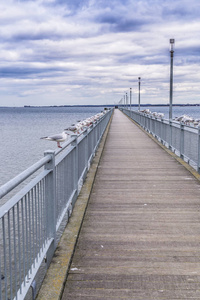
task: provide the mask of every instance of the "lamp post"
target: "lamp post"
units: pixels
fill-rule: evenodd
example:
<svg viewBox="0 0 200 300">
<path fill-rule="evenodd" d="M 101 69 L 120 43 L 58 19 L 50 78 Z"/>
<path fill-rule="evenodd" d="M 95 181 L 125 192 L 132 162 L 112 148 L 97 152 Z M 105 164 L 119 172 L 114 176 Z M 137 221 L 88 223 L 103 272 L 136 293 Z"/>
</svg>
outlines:
<svg viewBox="0 0 200 300">
<path fill-rule="evenodd" d="M 130 88 L 130 109 L 131 111 L 131 107 L 132 103 L 131 104 L 132 100 L 132 88 Z"/>
<path fill-rule="evenodd" d="M 128 108 L 128 96 L 126 91 L 126 108 Z"/>
<path fill-rule="evenodd" d="M 173 95 L 173 61 L 174 47 L 175 39 L 170 39 L 170 51 L 171 55 L 170 72 L 170 95 L 169 112 L 169 120 L 173 119 L 172 118 L 172 111 Z"/>
<path fill-rule="evenodd" d="M 138 109 L 140 112 L 140 87 L 141 81 L 140 83 L 141 77 L 138 77 L 138 87 L 139 91 L 138 98 Z"/>
</svg>

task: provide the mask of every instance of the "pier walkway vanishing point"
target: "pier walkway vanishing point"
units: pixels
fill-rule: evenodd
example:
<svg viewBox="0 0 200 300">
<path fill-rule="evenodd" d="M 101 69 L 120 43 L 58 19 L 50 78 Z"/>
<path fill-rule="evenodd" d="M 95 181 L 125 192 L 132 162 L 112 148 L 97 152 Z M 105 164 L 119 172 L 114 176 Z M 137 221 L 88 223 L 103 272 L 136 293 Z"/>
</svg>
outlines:
<svg viewBox="0 0 200 300">
<path fill-rule="evenodd" d="M 119 111 L 115 110 L 107 139 L 99 165 L 91 195 L 66 283 L 62 299 L 84 300 L 89 299 L 132 299 L 139 300 L 164 299 L 169 300 L 182 299 L 200 299 L 200 183 L 186 168 L 164 150 L 136 125 Z"/>
</svg>

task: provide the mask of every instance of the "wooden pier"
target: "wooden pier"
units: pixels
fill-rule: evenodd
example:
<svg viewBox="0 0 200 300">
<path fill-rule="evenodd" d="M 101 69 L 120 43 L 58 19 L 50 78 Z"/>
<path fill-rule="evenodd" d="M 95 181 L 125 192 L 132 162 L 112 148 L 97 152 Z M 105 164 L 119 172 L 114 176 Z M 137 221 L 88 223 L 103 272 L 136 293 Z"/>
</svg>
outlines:
<svg viewBox="0 0 200 300">
<path fill-rule="evenodd" d="M 99 166 L 86 213 L 83 223 L 65 287 L 62 299 L 84 300 L 89 299 L 122 299 L 149 300 L 153 299 L 166 300 L 200 299 L 200 183 L 186 168 L 164 150 L 122 113 L 118 110 L 115 111 Z"/>
</svg>

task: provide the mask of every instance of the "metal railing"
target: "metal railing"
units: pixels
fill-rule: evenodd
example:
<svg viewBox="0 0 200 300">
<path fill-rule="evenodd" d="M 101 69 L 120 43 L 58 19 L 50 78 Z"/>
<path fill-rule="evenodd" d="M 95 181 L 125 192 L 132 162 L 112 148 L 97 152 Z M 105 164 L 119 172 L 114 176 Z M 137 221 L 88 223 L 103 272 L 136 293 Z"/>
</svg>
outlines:
<svg viewBox="0 0 200 300">
<path fill-rule="evenodd" d="M 72 212 L 74 205 L 100 141 L 112 114 L 112 110 L 109 110 L 104 116 L 78 136 L 74 135 L 64 144 L 62 149 L 54 151 L 46 151 L 44 157 L 31 167 L 4 185 L 0 189 L 0 199 L 6 195 L 22 182 L 36 173 L 35 177 L 0 208 L 0 299 L 24 299 L 31 286 L 33 293 L 33 298 L 35 298 L 35 276 L 44 260 L 47 269 L 50 263 L 56 247 L 56 233 L 64 217 L 66 224 Z M 43 167 L 45 168 L 39 172 L 37 171 Z"/>
<path fill-rule="evenodd" d="M 156 118 L 156 117 L 141 112 L 129 110 L 124 108 L 120 108 L 121 112 L 122 111 L 152 135 L 165 146 L 175 153 L 176 155 L 180 157 L 189 164 L 200 174 L 200 128 L 198 127 L 191 126 L 175 121 L 171 121 L 167 119 Z"/>
</svg>

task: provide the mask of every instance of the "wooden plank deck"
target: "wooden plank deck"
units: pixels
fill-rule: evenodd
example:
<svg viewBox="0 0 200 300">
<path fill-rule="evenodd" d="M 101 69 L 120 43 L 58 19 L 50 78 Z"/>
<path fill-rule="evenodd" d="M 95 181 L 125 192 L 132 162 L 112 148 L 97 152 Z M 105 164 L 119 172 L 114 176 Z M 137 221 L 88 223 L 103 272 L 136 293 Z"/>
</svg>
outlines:
<svg viewBox="0 0 200 300">
<path fill-rule="evenodd" d="M 66 284 L 62 299 L 84 300 L 89 299 L 134 299 L 139 300 L 164 299 L 168 300 L 187 299 L 200 299 L 200 183 L 194 176 L 119 111 L 115 110 L 113 119 L 100 163 L 87 210 Z"/>
</svg>

